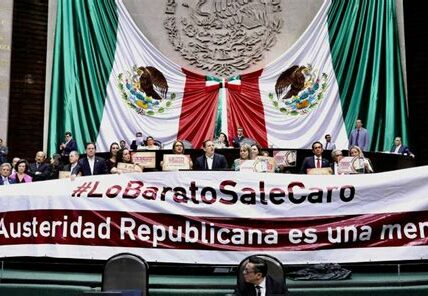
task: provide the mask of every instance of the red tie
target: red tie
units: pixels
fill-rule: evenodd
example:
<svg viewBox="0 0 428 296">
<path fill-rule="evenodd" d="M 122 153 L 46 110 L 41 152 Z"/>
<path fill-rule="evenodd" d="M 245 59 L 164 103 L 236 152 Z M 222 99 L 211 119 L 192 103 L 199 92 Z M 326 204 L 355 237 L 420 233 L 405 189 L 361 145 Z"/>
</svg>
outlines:
<svg viewBox="0 0 428 296">
<path fill-rule="evenodd" d="M 317 158 L 317 168 L 321 168 L 320 158 Z"/>
</svg>

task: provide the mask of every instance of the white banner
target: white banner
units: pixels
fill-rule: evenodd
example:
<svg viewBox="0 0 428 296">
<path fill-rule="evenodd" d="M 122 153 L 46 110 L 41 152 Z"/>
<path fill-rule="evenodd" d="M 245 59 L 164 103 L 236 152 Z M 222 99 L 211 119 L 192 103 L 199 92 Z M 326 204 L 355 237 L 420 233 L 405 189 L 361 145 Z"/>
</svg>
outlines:
<svg viewBox="0 0 428 296">
<path fill-rule="evenodd" d="M 428 258 L 426 238 L 428 234 L 428 171 L 426 166 L 378 174 L 343 176 L 318 176 L 232 172 L 162 172 L 82 177 L 73 181 L 66 179 L 24 184 L 0 186 L 0 255 L 4 257 L 15 256 L 41 256 L 88 259 L 105 259 L 119 252 L 131 252 L 142 256 L 149 261 L 185 263 L 234 264 L 252 253 L 269 253 L 290 264 L 329 262 L 352 262 L 398 260 L 416 260 Z"/>
</svg>

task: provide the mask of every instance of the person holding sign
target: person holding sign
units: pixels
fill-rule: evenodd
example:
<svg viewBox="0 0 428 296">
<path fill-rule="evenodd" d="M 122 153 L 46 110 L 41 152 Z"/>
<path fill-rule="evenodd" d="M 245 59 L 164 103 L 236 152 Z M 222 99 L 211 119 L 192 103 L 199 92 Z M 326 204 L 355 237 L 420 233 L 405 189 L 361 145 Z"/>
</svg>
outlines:
<svg viewBox="0 0 428 296">
<path fill-rule="evenodd" d="M 134 164 L 132 160 L 131 153 L 129 149 L 122 149 L 117 152 L 117 161 L 115 166 L 111 169 L 111 173 L 113 174 L 117 174 L 133 172 L 140 172 L 144 171 L 142 166 L 138 164 Z"/>
<path fill-rule="evenodd" d="M 240 166 L 244 161 L 249 160 L 250 160 L 251 151 L 251 147 L 247 144 L 243 144 L 240 148 L 240 158 L 234 160 L 233 164 L 232 165 L 232 169 L 236 171 L 240 171 Z"/>
<path fill-rule="evenodd" d="M 358 173 L 373 173 L 374 171 L 372 167 L 371 163 L 369 159 L 364 157 L 364 155 L 360 147 L 356 146 L 352 146 L 349 151 L 350 155 L 356 159 L 356 161 L 354 161 L 354 167 Z"/>
<path fill-rule="evenodd" d="M 172 153 L 174 154 L 164 154 L 164 160 L 160 163 L 162 167 L 163 170 L 168 171 L 172 170 L 189 169 L 193 167 L 193 163 L 190 158 L 189 156 L 185 155 L 185 150 L 183 141 L 177 140 L 173 143 L 172 148 Z M 180 156 L 184 156 L 184 158 L 182 157 Z"/>
</svg>

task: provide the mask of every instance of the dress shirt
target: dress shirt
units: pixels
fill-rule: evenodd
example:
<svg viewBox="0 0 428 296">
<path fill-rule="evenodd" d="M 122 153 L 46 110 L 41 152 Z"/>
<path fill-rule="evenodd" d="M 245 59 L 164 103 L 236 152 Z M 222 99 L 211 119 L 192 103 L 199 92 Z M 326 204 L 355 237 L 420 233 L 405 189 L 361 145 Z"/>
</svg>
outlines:
<svg viewBox="0 0 428 296">
<path fill-rule="evenodd" d="M 91 173 L 93 176 L 94 170 L 95 157 L 90 158 L 90 157 L 87 158 L 90 168 Z"/>
<path fill-rule="evenodd" d="M 399 154 L 399 151 L 402 145 L 398 145 L 400 146 L 396 146 L 394 152 L 395 154 Z"/>
<path fill-rule="evenodd" d="M 211 157 L 207 156 L 206 155 L 207 167 L 210 171 L 211 169 L 212 171 L 213 161 L 214 155 L 210 156 Z"/>
<path fill-rule="evenodd" d="M 321 168 L 322 166 L 322 159 L 321 155 L 320 157 L 318 157 L 314 155 L 314 160 L 315 168 Z"/>
<path fill-rule="evenodd" d="M 73 172 L 74 168 L 77 166 L 77 162 L 73 164 L 70 164 L 70 172 Z"/>
<path fill-rule="evenodd" d="M 260 292 L 261 292 L 260 296 L 266 296 L 266 278 L 263 278 L 263 280 L 259 285 L 255 285 L 260 287 Z M 257 287 L 256 289 L 256 296 L 257 294 Z"/>
</svg>

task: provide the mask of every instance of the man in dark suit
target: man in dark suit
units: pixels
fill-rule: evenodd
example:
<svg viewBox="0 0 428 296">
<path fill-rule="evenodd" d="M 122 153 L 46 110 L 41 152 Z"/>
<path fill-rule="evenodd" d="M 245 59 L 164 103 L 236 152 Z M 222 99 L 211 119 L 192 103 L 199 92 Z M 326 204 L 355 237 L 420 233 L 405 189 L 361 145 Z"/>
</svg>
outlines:
<svg viewBox="0 0 428 296">
<path fill-rule="evenodd" d="M 11 170 L 11 165 L 8 163 L 4 163 L 0 165 L 0 185 L 7 185 L 16 183 L 15 180 L 10 178 Z"/>
<path fill-rule="evenodd" d="M 243 275 L 245 283 L 243 285 L 239 285 L 235 289 L 234 295 L 239 296 L 261 296 L 286 295 L 287 290 L 284 284 L 276 281 L 270 276 L 267 273 L 268 269 L 267 264 L 262 258 L 255 256 L 251 256 L 248 261 L 243 271 Z"/>
<path fill-rule="evenodd" d="M 197 158 L 196 161 L 195 165 L 196 169 L 203 170 L 228 169 L 228 165 L 226 159 L 223 155 L 215 153 L 215 148 L 214 144 L 212 140 L 206 140 L 203 144 L 203 149 L 205 152 L 205 154 Z"/>
<path fill-rule="evenodd" d="M 81 159 L 78 164 L 79 166 L 79 172 L 80 172 L 82 176 L 107 174 L 107 169 L 104 158 L 99 157 L 95 156 L 96 151 L 96 147 L 94 143 L 87 143 L 86 148 L 86 158 Z M 77 174 L 77 172 L 73 171 L 72 174 Z"/>
<path fill-rule="evenodd" d="M 401 137 L 396 137 L 394 141 L 394 144 L 390 151 L 391 152 L 397 154 L 408 155 L 414 158 L 415 156 L 406 145 L 403 145 L 402 142 Z"/>
<path fill-rule="evenodd" d="M 76 141 L 72 138 L 72 136 L 71 132 L 66 132 L 65 135 L 65 142 L 60 145 L 60 151 L 61 156 L 66 157 L 68 157 L 71 151 L 77 150 L 77 145 Z"/>
<path fill-rule="evenodd" d="M 301 173 L 306 174 L 308 170 L 308 169 L 317 168 L 326 168 L 330 167 L 329 161 L 326 159 L 322 157 L 323 149 L 323 145 L 318 141 L 317 141 L 312 144 L 312 150 L 314 155 L 305 158 L 302 164 L 301 171 Z"/>
<path fill-rule="evenodd" d="M 33 182 L 37 181 L 41 181 L 48 180 L 51 172 L 49 164 L 45 163 L 46 158 L 46 154 L 42 151 L 38 151 L 35 158 L 35 162 L 30 164 L 28 173 L 32 178 Z"/>
<path fill-rule="evenodd" d="M 240 147 L 241 143 L 245 138 L 244 133 L 244 131 L 242 127 L 238 127 L 237 130 L 237 136 L 234 137 L 232 141 L 233 147 L 238 148 Z"/>
</svg>

